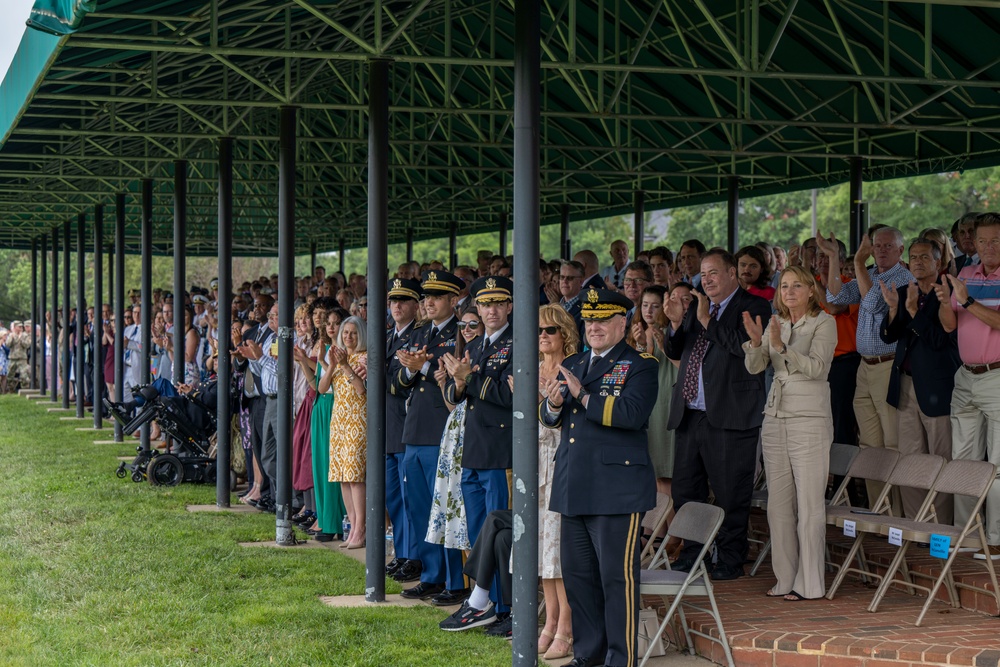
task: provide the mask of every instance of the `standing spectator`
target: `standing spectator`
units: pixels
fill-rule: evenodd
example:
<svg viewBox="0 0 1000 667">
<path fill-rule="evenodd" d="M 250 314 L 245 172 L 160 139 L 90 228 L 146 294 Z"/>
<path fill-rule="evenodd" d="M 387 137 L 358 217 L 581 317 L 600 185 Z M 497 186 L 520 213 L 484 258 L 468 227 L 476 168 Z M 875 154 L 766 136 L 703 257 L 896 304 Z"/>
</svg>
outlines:
<svg viewBox="0 0 1000 667">
<path fill-rule="evenodd" d="M 257 508 L 274 514 L 276 508 L 274 495 L 277 491 L 277 402 L 278 396 L 277 353 L 278 305 L 268 296 L 263 294 L 257 297 L 255 311 L 263 310 L 263 306 L 269 306 L 264 315 L 264 322 L 260 323 L 255 337 L 245 337 L 240 353 L 246 358 L 250 373 L 260 381 L 258 387 L 263 405 L 261 420 L 260 454 L 254 453 L 267 484 L 268 492 L 263 492 Z"/>
<path fill-rule="evenodd" d="M 315 520 L 314 481 L 312 471 L 311 430 L 311 415 L 316 396 L 313 386 L 315 379 L 316 360 L 310 357 L 315 341 L 313 320 L 308 312 L 308 307 L 304 304 L 297 307 L 294 314 L 296 334 L 292 350 L 294 362 L 293 400 L 292 469 L 292 488 L 303 495 L 303 510 L 291 518 L 296 524 L 311 523 Z"/>
<path fill-rule="evenodd" d="M 585 249 L 578 252 L 574 255 L 573 259 L 581 264 L 584 268 L 583 274 L 584 278 L 582 287 L 585 289 L 592 287 L 601 288 L 605 288 L 605 282 L 601 276 L 599 263 L 597 255 L 591 250 Z"/>
<path fill-rule="evenodd" d="M 611 264 L 605 267 L 601 273 L 602 278 L 606 284 L 613 285 L 620 290 L 623 288 L 624 284 L 626 269 L 629 263 L 629 249 L 627 243 L 623 240 L 619 239 L 612 242 L 609 249 L 609 254 L 612 260 Z"/>
<path fill-rule="evenodd" d="M 761 433 L 764 463 L 768 484 L 768 520 L 772 542 L 772 565 L 777 582 L 766 595 L 792 601 L 821 598 L 825 593 L 825 547 L 826 525 L 825 496 L 833 431 L 827 377 L 837 340 L 836 326 L 832 317 L 821 310 L 816 298 L 816 283 L 811 273 L 801 267 L 789 267 L 782 272 L 775 300 L 776 313 L 765 326 L 761 318 L 743 314 L 743 324 L 750 338 L 743 346 L 746 369 L 752 373 L 761 373 L 769 364 L 775 368 L 774 379 L 765 408 Z"/>
<path fill-rule="evenodd" d="M 959 272 L 966 267 L 978 264 L 980 260 L 977 250 L 977 244 L 975 234 L 975 225 L 978 213 L 970 212 L 965 214 L 954 223 L 952 229 L 952 237 L 956 246 L 956 268 Z"/>
<path fill-rule="evenodd" d="M 633 305 L 627 314 L 627 326 L 630 327 L 637 309 L 640 305 L 644 289 L 652 283 L 652 272 L 648 264 L 638 260 L 628 264 L 624 271 L 625 276 L 622 282 L 622 290 L 626 297 L 632 301 Z"/>
<path fill-rule="evenodd" d="M 835 305 L 859 304 L 857 338 L 857 349 L 862 358 L 859 367 L 854 398 L 854 411 L 858 423 L 860 447 L 882 447 L 898 450 L 896 409 L 886 401 L 896 346 L 884 342 L 880 336 L 882 321 L 888 309 L 880 289 L 872 289 L 876 282 L 899 286 L 913 282 L 913 276 L 900 262 L 904 246 L 900 231 L 890 227 L 881 227 L 871 236 L 865 236 L 854 258 L 856 278 L 847 283 L 841 282 L 840 250 L 834 235 L 827 239 L 818 234 L 815 239 L 818 249 L 829 258 L 826 301 Z M 881 482 L 868 482 L 867 489 L 869 498 L 875 498 L 881 490 Z M 866 261 L 874 254 L 875 264 L 870 269 L 866 267 Z"/>
<path fill-rule="evenodd" d="M 940 306 L 934 287 L 939 283 L 940 250 L 932 240 L 919 238 L 909 246 L 909 267 L 917 282 L 897 287 L 880 283 L 882 294 L 889 309 L 883 319 L 880 334 L 884 342 L 897 344 L 887 396 L 888 403 L 897 408 L 899 446 L 900 454 L 925 453 L 935 454 L 951 461 L 952 449 L 950 410 L 955 374 L 961 364 L 955 334 L 946 332 L 941 326 L 939 314 Z M 914 520 L 926 494 L 917 489 L 901 488 L 903 516 Z M 936 520 L 941 523 L 952 524 L 952 495 L 940 493 L 935 496 Z"/>
<path fill-rule="evenodd" d="M 751 294 L 772 301 L 777 289 L 771 285 L 771 276 L 764 251 L 759 246 L 745 246 L 736 253 L 737 268 L 740 286 Z"/>
<path fill-rule="evenodd" d="M 952 454 L 953 459 L 987 460 L 1000 465 L 1000 327 L 1000 213 L 989 212 L 978 215 L 974 221 L 975 244 L 981 263 L 964 267 L 957 278 L 947 276 L 948 285 L 934 286 L 941 304 L 940 317 L 946 331 L 958 330 L 958 347 L 963 366 L 957 370 L 951 404 Z M 1000 482 L 995 480 L 987 496 L 985 508 L 988 554 L 976 554 L 980 558 L 1000 559 Z M 960 525 L 966 521 L 971 511 L 971 499 L 958 495 L 954 506 L 955 522 Z"/>
<path fill-rule="evenodd" d="M 743 311 L 764 321 L 771 313 L 769 303 L 740 289 L 734 256 L 722 249 L 716 248 L 706 253 L 701 262 L 702 287 L 705 293 L 694 291 L 698 308 L 690 308 L 678 330 L 671 327 L 666 356 L 681 362 L 672 398 L 668 426 L 677 432 L 672 490 L 676 509 L 691 501 L 706 502 L 710 486 L 715 495 L 715 503 L 725 511 L 725 519 L 716 537 L 717 561 L 711 575 L 714 580 L 736 579 L 744 574 L 743 567 L 748 551 L 747 531 L 759 433 L 765 395 L 763 374 L 752 374 L 744 367 L 742 346 L 749 338 L 742 324 Z M 694 564 L 701 545 L 686 542 L 674 569 L 688 571 Z"/>
<path fill-rule="evenodd" d="M 671 267 L 673 260 L 673 256 L 671 252 L 667 247 L 659 246 L 649 250 L 649 264 L 652 271 L 652 283 L 669 289 L 674 282 L 673 273 Z"/>
<path fill-rule="evenodd" d="M 573 319 L 576 324 L 581 346 L 584 344 L 584 324 L 580 315 L 581 309 L 580 296 L 584 279 L 584 267 L 579 261 L 564 261 L 560 267 L 558 279 L 559 289 L 561 296 L 559 303 Z"/>
<path fill-rule="evenodd" d="M 941 257 L 939 271 L 940 274 L 948 273 L 957 276 L 958 272 L 955 256 L 952 245 L 944 231 L 934 227 L 924 229 L 918 237 L 927 239 L 935 243 L 941 253 Z"/>
<path fill-rule="evenodd" d="M 132 389 L 140 383 L 142 362 L 141 339 L 141 305 L 136 304 L 131 308 L 132 323 L 125 328 L 123 332 L 125 350 L 124 351 L 124 379 L 123 400 L 128 402 L 133 400 Z M 51 345 L 48 350 L 51 354 Z M 54 328 L 49 326 L 50 331 Z"/>
<path fill-rule="evenodd" d="M 701 277 L 700 273 L 701 261 L 706 252 L 706 248 L 702 242 L 696 239 L 690 239 L 682 243 L 676 258 L 679 275 L 679 280 L 692 285 L 696 288 L 700 286 Z"/>
</svg>

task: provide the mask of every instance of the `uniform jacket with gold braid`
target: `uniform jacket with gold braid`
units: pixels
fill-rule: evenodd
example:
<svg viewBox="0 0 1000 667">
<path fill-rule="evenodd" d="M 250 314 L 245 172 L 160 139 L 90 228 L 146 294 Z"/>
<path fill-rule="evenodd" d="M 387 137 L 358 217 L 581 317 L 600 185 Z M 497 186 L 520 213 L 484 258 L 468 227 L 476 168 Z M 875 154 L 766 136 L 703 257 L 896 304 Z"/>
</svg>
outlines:
<svg viewBox="0 0 1000 667">
<path fill-rule="evenodd" d="M 430 339 L 432 323 L 425 323 L 410 334 L 409 347 L 410 351 L 420 349 L 426 345 L 428 353 L 433 355 L 427 375 L 419 371 L 410 378 L 407 377 L 407 370 L 401 366 L 394 376 L 392 388 L 398 393 L 410 390 L 409 403 L 402 433 L 402 443 L 413 445 L 439 446 L 449 412 L 446 406 L 440 389 L 434 380 L 433 373 L 438 367 L 438 360 L 446 353 L 454 353 L 457 327 L 457 318 L 453 318 Z"/>
<path fill-rule="evenodd" d="M 645 511 L 655 506 L 656 487 L 654 471 L 648 456 L 647 425 L 658 395 L 658 362 L 650 355 L 642 355 L 621 340 L 589 370 L 591 352 L 576 354 L 563 363 L 581 382 L 589 396 L 587 408 L 568 394 L 558 415 L 548 415 L 544 399 L 539 406 L 539 419 L 544 427 L 562 427 L 561 442 L 556 454 L 549 510 L 573 516 L 627 514 Z"/>
<path fill-rule="evenodd" d="M 401 349 L 408 349 L 411 337 L 415 330 L 415 322 L 411 322 L 395 340 L 391 340 L 395 333 L 395 323 L 387 334 L 386 353 L 386 454 L 395 454 L 405 452 L 405 444 L 403 440 L 403 430 L 407 409 L 407 399 L 410 394 L 410 387 L 397 387 L 393 380 L 403 368 L 396 356 L 396 352 Z M 436 363 L 432 363 L 432 367 L 436 368 Z"/>
<path fill-rule="evenodd" d="M 472 469 L 504 469 L 512 467 L 512 395 L 507 378 L 512 374 L 513 346 L 513 327 L 510 323 L 506 330 L 483 351 L 483 336 L 478 337 L 468 344 L 472 368 L 480 367 L 468 376 L 465 389 L 466 409 L 462 467 Z M 447 390 L 450 401 L 456 399 L 453 379 L 449 379 Z"/>
</svg>

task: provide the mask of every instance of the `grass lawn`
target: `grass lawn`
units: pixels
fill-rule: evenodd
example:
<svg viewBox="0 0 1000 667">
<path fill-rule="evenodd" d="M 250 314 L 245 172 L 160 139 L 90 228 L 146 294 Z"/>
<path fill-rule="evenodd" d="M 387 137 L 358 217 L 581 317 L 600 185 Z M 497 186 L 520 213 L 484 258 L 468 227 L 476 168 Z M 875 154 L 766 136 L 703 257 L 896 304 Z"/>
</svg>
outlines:
<svg viewBox="0 0 1000 667">
<path fill-rule="evenodd" d="M 318 602 L 319 595 L 363 595 L 364 569 L 360 563 L 327 549 L 289 550 L 240 548 L 238 542 L 274 539 L 273 515 L 191 514 L 184 509 L 187 504 L 214 504 L 214 487 L 185 484 L 169 490 L 115 478 L 116 456 L 134 454 L 134 440 L 122 445 L 94 445 L 95 434 L 73 430 L 85 422 L 63 421 L 22 397 L 0 395 L 0 462 L 4 477 L 0 495 L 0 665 L 258 665 L 487 666 L 511 664 L 509 643 L 477 633 L 443 633 L 436 627 L 444 612 L 431 608 L 332 609 Z M 399 592 L 399 586 L 389 580 L 386 592 Z"/>
</svg>

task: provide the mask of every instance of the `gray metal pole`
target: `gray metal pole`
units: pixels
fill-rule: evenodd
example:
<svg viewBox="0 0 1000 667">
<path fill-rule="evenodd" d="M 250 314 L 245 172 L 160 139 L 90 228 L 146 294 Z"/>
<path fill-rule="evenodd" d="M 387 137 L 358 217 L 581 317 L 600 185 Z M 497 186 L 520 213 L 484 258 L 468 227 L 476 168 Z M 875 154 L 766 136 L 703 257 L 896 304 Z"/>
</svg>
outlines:
<svg viewBox="0 0 1000 667">
<path fill-rule="evenodd" d="M 640 190 L 635 190 L 634 195 L 634 247 L 632 256 L 635 257 L 643 251 L 645 230 L 644 197 L 644 192 Z"/>
<path fill-rule="evenodd" d="M 385 602 L 385 542 L 382 538 L 385 531 L 385 424 L 386 412 L 384 375 L 386 334 L 386 299 L 389 141 L 389 61 L 372 59 L 369 63 L 369 108 L 368 223 L 368 290 L 375 298 L 369 299 L 368 336 L 368 368 L 374 371 L 368 375 L 367 403 L 366 534 L 366 571 L 365 594 L 367 602 Z M 452 254 L 454 258 L 454 223 L 452 223 Z"/>
<path fill-rule="evenodd" d="M 141 324 L 140 383 L 147 386 L 151 381 L 151 371 L 150 367 L 152 350 L 151 327 L 153 318 L 152 279 L 151 273 L 152 253 L 152 233 L 153 183 L 152 179 L 146 178 L 141 181 L 142 200 L 141 205 L 142 212 L 141 217 Z M 150 449 L 150 424 L 147 423 L 140 428 L 140 441 L 142 450 L 147 453 Z"/>
<path fill-rule="evenodd" d="M 861 213 L 863 181 L 862 174 L 863 160 L 859 157 L 850 157 L 849 162 L 850 175 L 849 192 L 850 209 L 849 213 L 850 225 L 850 245 L 849 250 L 852 254 L 859 246 L 866 231 Z"/>
<path fill-rule="evenodd" d="M 293 421 L 292 374 L 294 335 L 294 307 L 295 293 L 294 274 L 295 252 L 295 204 L 297 107 L 283 106 L 280 110 L 279 143 L 278 238 L 278 354 L 277 371 L 278 381 L 276 478 L 276 541 L 278 545 L 289 546 L 296 544 L 291 525 L 292 480 L 291 457 Z"/>
<path fill-rule="evenodd" d="M 115 263 L 114 258 L 114 242 L 113 240 L 108 244 L 106 254 L 107 254 L 106 261 L 108 269 L 107 280 L 108 289 L 107 296 L 107 304 L 111 306 L 113 311 L 115 283 L 115 272 L 114 267 Z"/>
<path fill-rule="evenodd" d="M 55 226 L 52 230 L 52 300 L 50 316 L 50 330 L 49 358 L 51 367 L 50 372 L 51 384 L 50 391 L 51 401 L 55 403 L 59 402 L 59 353 L 61 345 L 58 339 L 60 330 L 59 325 L 59 312 L 58 308 L 59 296 L 58 264 L 59 242 L 59 228 Z"/>
<path fill-rule="evenodd" d="M 76 259 L 77 272 L 76 289 L 76 306 L 77 312 L 76 337 L 75 376 L 76 411 L 76 419 L 83 419 L 85 415 L 85 401 L 86 387 L 85 356 L 86 346 L 84 342 L 86 323 L 85 272 L 86 218 L 84 213 L 79 213 L 77 220 Z"/>
<path fill-rule="evenodd" d="M 62 303 L 62 348 L 61 352 L 62 366 L 61 371 L 62 393 L 62 408 L 67 411 L 70 406 L 69 397 L 70 383 L 69 379 L 71 359 L 70 324 L 70 257 L 71 243 L 70 220 L 66 219 L 63 225 L 63 240 L 62 244 L 63 252 L 62 258 L 63 266 L 62 282 L 63 286 Z"/>
<path fill-rule="evenodd" d="M 450 266 L 450 271 L 454 272 L 458 265 L 457 250 L 457 224 L 454 220 L 449 223 L 449 256 L 446 265 Z"/>
<path fill-rule="evenodd" d="M 310 274 L 314 274 L 317 263 L 317 243 L 314 241 L 310 241 Z"/>
<path fill-rule="evenodd" d="M 507 243 L 508 221 L 508 216 L 507 212 L 503 212 L 500 214 L 499 225 L 499 245 L 498 254 L 505 257 L 507 256 Z"/>
<path fill-rule="evenodd" d="M 217 396 L 217 461 L 216 504 L 220 507 L 230 507 L 231 424 L 231 369 L 230 346 L 232 278 L 233 168 L 233 138 L 222 137 L 219 146 L 218 254 L 218 300 L 217 309 L 218 343 L 217 376 L 218 387 Z"/>
<path fill-rule="evenodd" d="M 414 241 L 413 236 L 413 227 L 407 227 L 406 232 L 406 262 L 413 262 L 413 245 Z"/>
<path fill-rule="evenodd" d="M 116 279 L 114 283 L 114 295 L 112 301 L 115 320 L 114 349 L 114 396 L 112 400 L 119 403 L 124 401 L 124 366 L 125 288 L 125 193 L 115 193 L 115 241 L 114 260 Z M 114 432 L 114 442 L 123 442 L 124 436 L 122 425 L 115 421 Z"/>
<path fill-rule="evenodd" d="M 93 406 L 94 428 L 99 431 L 103 426 L 103 412 L 102 399 L 105 391 L 104 368 L 104 359 L 106 352 L 103 346 L 104 325 L 103 308 L 103 204 L 96 204 L 94 211 L 94 248 L 93 252 L 94 298 L 93 304 L 95 311 L 92 334 L 93 344 Z"/>
<path fill-rule="evenodd" d="M 175 383 L 184 382 L 186 340 L 184 326 L 186 275 L 186 206 L 187 174 L 188 162 L 178 159 L 174 164 L 174 218 L 173 241 L 174 264 L 173 289 L 174 297 L 173 320 L 173 379 Z"/>
<path fill-rule="evenodd" d="M 345 270 L 345 259 L 346 243 L 345 239 L 341 237 L 338 242 L 339 270 L 343 274 Z"/>
<path fill-rule="evenodd" d="M 740 179 L 736 176 L 730 176 L 727 180 L 727 234 L 728 248 L 731 253 L 737 252 L 739 245 L 739 208 L 740 204 L 739 185 Z"/>
<path fill-rule="evenodd" d="M 514 263 L 514 341 L 513 372 L 522 391 L 513 396 L 513 491 L 512 506 L 515 526 L 522 525 L 524 530 L 514 531 L 513 613 L 513 639 L 512 664 L 516 667 L 535 667 L 537 660 L 538 502 L 538 435 L 536 387 L 538 382 L 538 312 L 539 274 L 535 258 L 539 256 L 540 180 L 539 156 L 540 98 L 540 5 L 538 0 L 520 0 L 515 3 L 514 72 L 514 156 L 513 196 L 515 256 L 527 259 Z"/>
<path fill-rule="evenodd" d="M 31 244 L 31 285 L 30 290 L 31 294 L 30 327 L 28 331 L 30 338 L 30 350 L 31 364 L 29 374 L 29 389 L 37 389 L 37 373 L 36 366 L 38 358 L 36 341 L 35 328 L 37 321 L 38 314 L 37 291 L 38 284 L 37 261 L 37 240 L 32 237 Z"/>
<path fill-rule="evenodd" d="M 559 256 L 568 261 L 572 259 L 570 252 L 569 222 L 570 212 L 570 208 L 568 204 L 563 204 L 561 211 L 560 230 L 560 235 Z"/>
<path fill-rule="evenodd" d="M 40 394 L 46 396 L 49 386 L 49 378 L 45 364 L 46 350 L 51 350 L 50 345 L 46 342 L 47 328 L 46 320 L 47 310 L 47 257 L 48 253 L 47 242 L 47 234 L 43 232 L 40 236 L 40 287 L 39 322 L 40 326 L 39 341 L 35 363 L 38 367 Z M 34 330 L 31 336 L 35 336 Z"/>
</svg>

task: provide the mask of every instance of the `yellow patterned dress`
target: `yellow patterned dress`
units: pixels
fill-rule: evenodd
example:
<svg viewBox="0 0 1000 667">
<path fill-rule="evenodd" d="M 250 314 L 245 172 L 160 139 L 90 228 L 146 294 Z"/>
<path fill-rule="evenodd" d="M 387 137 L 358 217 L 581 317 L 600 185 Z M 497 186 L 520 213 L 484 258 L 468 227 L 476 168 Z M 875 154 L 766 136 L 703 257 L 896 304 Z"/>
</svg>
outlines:
<svg viewBox="0 0 1000 667">
<path fill-rule="evenodd" d="M 358 395 L 348 376 L 338 366 L 333 381 L 335 400 L 331 418 L 330 437 L 330 459 L 329 482 L 361 483 L 365 481 L 366 471 L 366 445 L 367 411 L 366 397 Z M 363 351 L 349 356 L 349 363 L 353 368 L 367 355 Z"/>
</svg>

